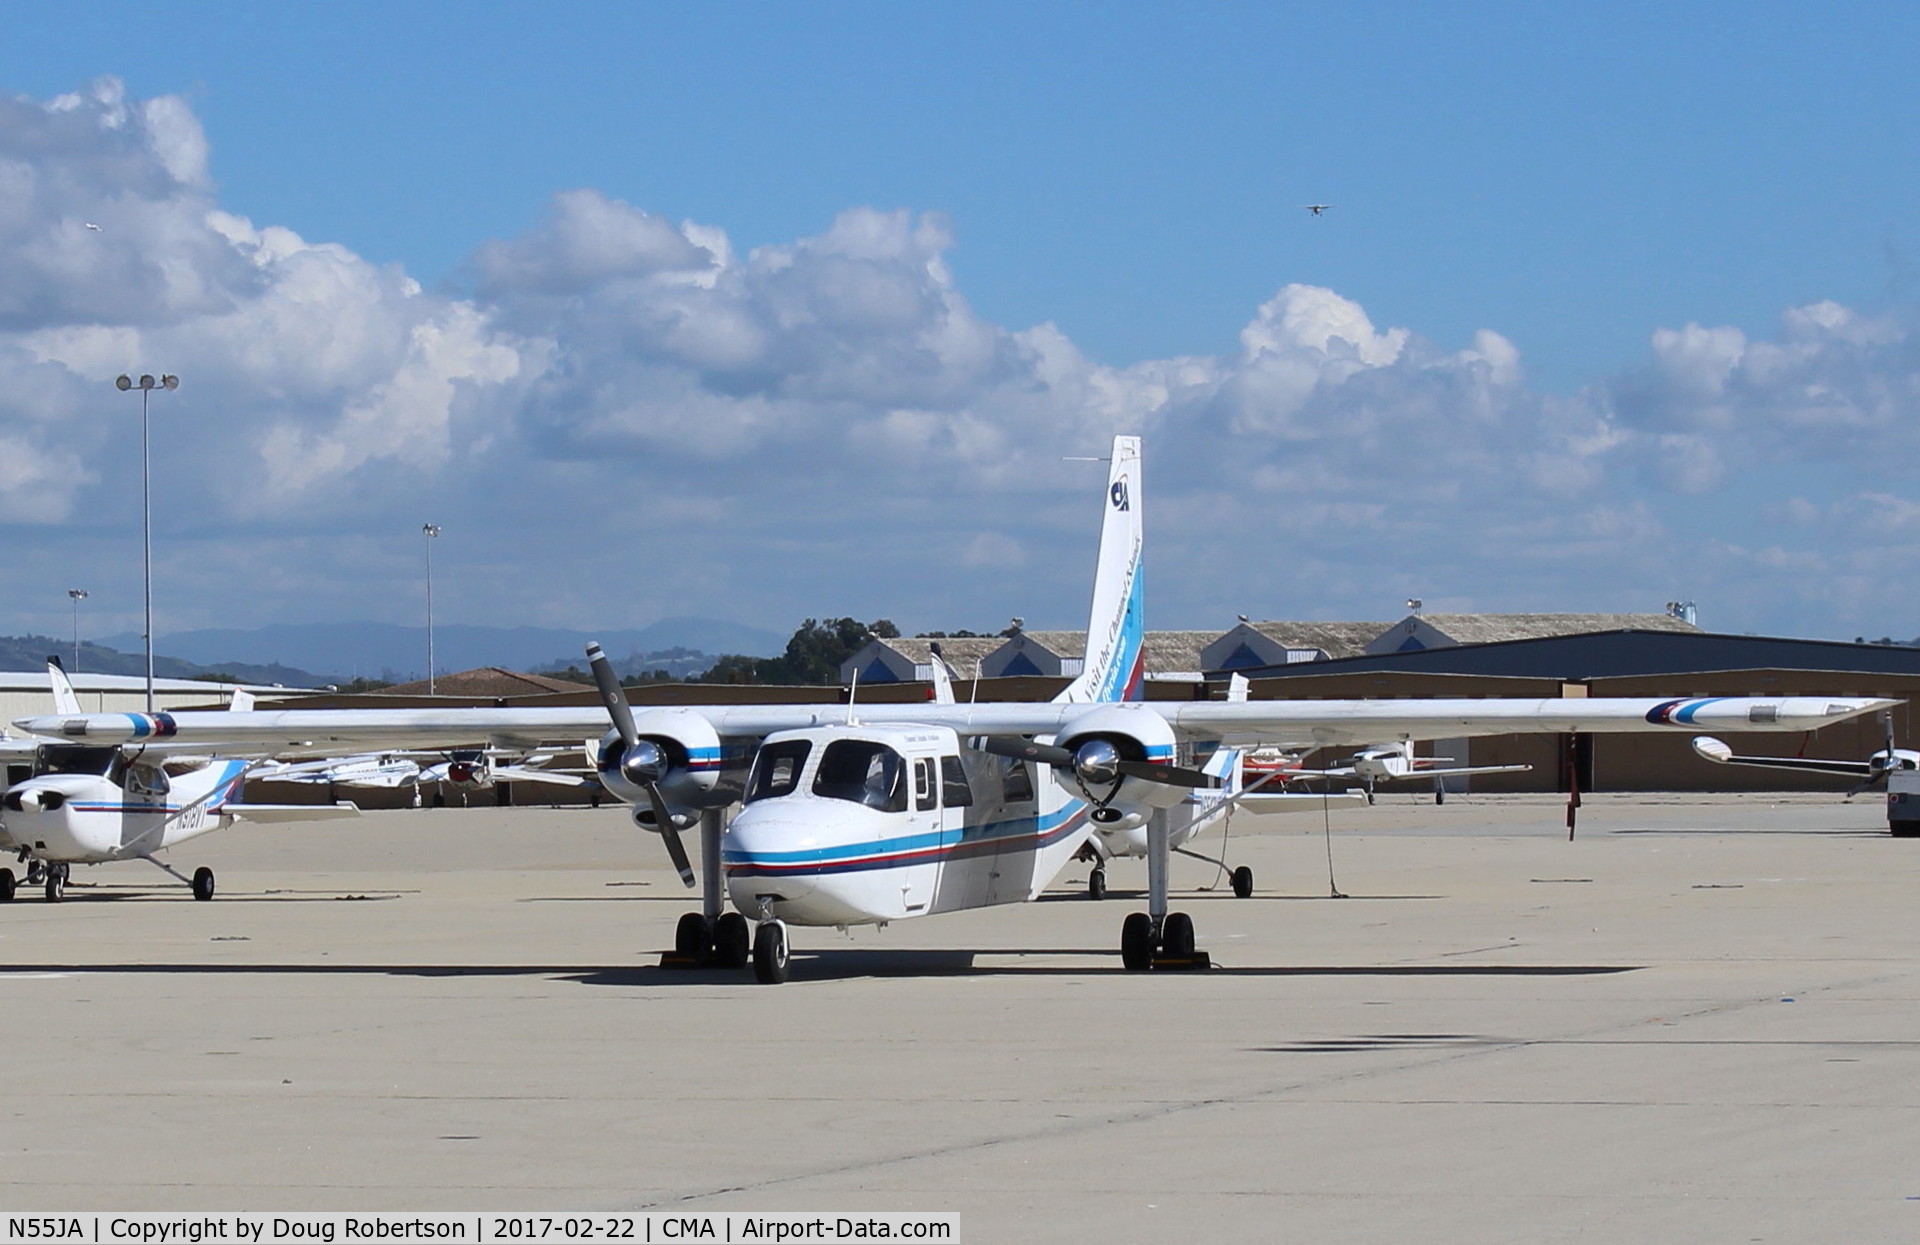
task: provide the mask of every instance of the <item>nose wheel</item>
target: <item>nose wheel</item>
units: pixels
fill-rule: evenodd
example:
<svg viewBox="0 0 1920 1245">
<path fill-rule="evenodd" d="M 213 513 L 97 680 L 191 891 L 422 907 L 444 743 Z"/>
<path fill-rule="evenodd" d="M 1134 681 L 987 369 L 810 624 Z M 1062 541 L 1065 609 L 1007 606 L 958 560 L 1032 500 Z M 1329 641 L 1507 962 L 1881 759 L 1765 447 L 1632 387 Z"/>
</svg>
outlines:
<svg viewBox="0 0 1920 1245">
<path fill-rule="evenodd" d="M 789 947 L 785 923 L 778 920 L 767 920 L 760 923 L 753 940 L 753 961 L 756 980 L 763 984 L 778 984 L 787 981 L 789 973 Z"/>
<path fill-rule="evenodd" d="M 44 877 L 44 897 L 49 902 L 63 902 L 69 867 L 64 862 L 47 865 Z"/>
</svg>

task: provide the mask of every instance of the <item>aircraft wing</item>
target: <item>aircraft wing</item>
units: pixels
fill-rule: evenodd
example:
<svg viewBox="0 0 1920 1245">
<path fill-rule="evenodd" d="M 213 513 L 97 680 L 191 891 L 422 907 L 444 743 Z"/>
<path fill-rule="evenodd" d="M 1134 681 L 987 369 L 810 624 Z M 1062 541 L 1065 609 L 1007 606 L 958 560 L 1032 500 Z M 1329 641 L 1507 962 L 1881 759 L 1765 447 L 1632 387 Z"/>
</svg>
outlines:
<svg viewBox="0 0 1920 1245">
<path fill-rule="evenodd" d="M 559 786 L 574 789 L 588 789 L 600 786 L 597 780 L 578 774 L 520 766 L 500 766 L 493 769 L 495 781 L 526 782 Z"/>
<path fill-rule="evenodd" d="M 1221 741 L 1229 746 L 1317 747 L 1520 733 L 1620 733 L 1697 729 L 1803 732 L 1890 707 L 1900 702 L 1862 697 L 1707 697 L 1659 700 L 1646 698 L 1299 700 L 1161 702 L 1098 706 L 1072 703 L 878 704 L 855 707 L 861 723 L 948 725 L 963 735 L 1057 735 L 1090 710 L 1119 708 L 1161 718 L 1185 739 Z M 159 743 L 238 755 L 307 756 L 405 748 L 496 747 L 528 750 L 542 743 L 594 738 L 609 727 L 605 712 L 597 707 L 484 708 L 204 711 L 34 716 L 15 721 L 22 731 L 47 738 L 98 744 Z M 844 704 L 682 706 L 704 717 L 722 738 L 757 739 L 775 731 L 845 722 L 849 712 Z"/>
<path fill-rule="evenodd" d="M 1873 777 L 1879 772 L 1869 762 L 1795 757 L 1743 756 L 1733 754 L 1731 748 L 1722 741 L 1711 737 L 1701 736 L 1692 740 L 1695 751 L 1704 758 L 1715 763 L 1838 775 L 1862 778 Z"/>
</svg>

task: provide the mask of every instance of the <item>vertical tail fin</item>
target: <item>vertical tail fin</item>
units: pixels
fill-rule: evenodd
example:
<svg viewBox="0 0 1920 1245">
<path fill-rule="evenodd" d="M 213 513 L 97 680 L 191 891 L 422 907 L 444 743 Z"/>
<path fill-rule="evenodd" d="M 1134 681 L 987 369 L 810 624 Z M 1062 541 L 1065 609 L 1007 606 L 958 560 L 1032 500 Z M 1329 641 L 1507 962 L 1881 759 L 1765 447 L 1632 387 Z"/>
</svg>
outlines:
<svg viewBox="0 0 1920 1245">
<path fill-rule="evenodd" d="M 1140 437 L 1118 436 L 1114 438 L 1083 670 L 1057 699 L 1069 703 L 1135 700 L 1143 697 L 1144 651 Z"/>
<path fill-rule="evenodd" d="M 57 655 L 48 657 L 48 668 L 55 713 L 61 715 L 80 715 L 82 710 L 73 686 Z"/>
</svg>

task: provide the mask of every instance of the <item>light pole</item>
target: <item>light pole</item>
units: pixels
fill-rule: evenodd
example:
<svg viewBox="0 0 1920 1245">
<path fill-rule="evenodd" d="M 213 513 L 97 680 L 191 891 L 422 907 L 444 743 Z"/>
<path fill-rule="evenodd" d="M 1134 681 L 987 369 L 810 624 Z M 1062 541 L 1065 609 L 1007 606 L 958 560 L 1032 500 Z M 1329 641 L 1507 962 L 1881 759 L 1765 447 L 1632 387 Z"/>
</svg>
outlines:
<svg viewBox="0 0 1920 1245">
<path fill-rule="evenodd" d="M 78 673 L 80 669 L 80 646 L 78 616 L 79 602 L 89 597 L 89 592 L 83 589 L 74 588 L 66 590 L 72 602 L 73 614 L 73 644 L 74 648 L 73 673 Z"/>
<path fill-rule="evenodd" d="M 426 522 L 422 528 L 425 547 L 426 571 L 426 604 L 429 696 L 434 694 L 434 658 L 431 549 L 433 541 L 441 532 L 440 526 Z"/>
<path fill-rule="evenodd" d="M 152 559 L 150 486 L 150 430 L 148 414 L 149 396 L 156 386 L 171 391 L 179 386 L 178 376 L 164 373 L 158 380 L 151 374 L 142 374 L 136 381 L 123 373 L 115 381 L 116 387 L 123 392 L 138 388 L 142 395 L 143 557 L 145 592 L 144 620 L 146 668 L 145 709 L 150 715 L 154 710 L 154 666 L 152 600 Z"/>
</svg>

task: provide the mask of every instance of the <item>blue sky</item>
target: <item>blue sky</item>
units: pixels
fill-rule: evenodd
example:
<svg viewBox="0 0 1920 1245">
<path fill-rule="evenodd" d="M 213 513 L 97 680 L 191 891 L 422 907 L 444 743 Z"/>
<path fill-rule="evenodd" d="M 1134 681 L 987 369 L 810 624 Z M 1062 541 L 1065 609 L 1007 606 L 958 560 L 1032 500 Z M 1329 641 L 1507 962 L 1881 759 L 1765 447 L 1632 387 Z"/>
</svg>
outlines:
<svg viewBox="0 0 1920 1245">
<path fill-rule="evenodd" d="M 196 302 L 174 286 L 129 311 L 106 299 L 24 298 L 4 322 L 78 412 L 109 340 L 195 359 L 178 416 L 218 430 L 173 446 L 175 474 L 231 473 L 227 497 L 163 519 L 178 626 L 361 616 L 410 622 L 413 514 L 427 506 L 472 541 L 443 607 L 462 620 L 629 626 L 688 611 L 779 627 L 820 611 L 894 614 L 910 626 L 987 626 L 1012 613 L 1070 626 L 1083 610 L 1088 518 L 1060 457 L 1116 431 L 1147 431 L 1149 485 L 1163 462 L 1154 623 L 1225 626 L 1233 615 L 1389 617 L 1409 594 L 1463 608 L 1639 610 L 1693 595 L 1709 627 L 1831 636 L 1920 632 L 1897 579 L 1920 551 L 1910 489 L 1888 455 L 1914 392 L 1916 12 L 1895 6 L 1181 5 L 39 5 L 9 5 L 0 89 L 37 108 L 112 76 L 124 108 L 168 98 L 206 141 L 205 170 L 180 180 L 166 228 L 135 211 L 106 240 L 157 282 L 184 264 L 206 283 Z M 122 577 L 128 478 L 111 437 L 55 434 L 43 409 L 12 414 L 45 473 L 19 468 L 0 534 L 15 549 L 0 628 L 59 630 L 74 564 Z M 0 157 L 60 173 L 61 195 L 0 197 L 0 244 L 44 255 L 61 222 L 127 185 L 71 134 L 39 134 L 29 116 L 0 137 Z M 298 329 L 264 288 L 322 297 L 249 238 L 180 241 L 206 211 L 293 232 L 345 302 Z M 725 236 L 717 299 L 662 293 L 693 271 L 655 231 L 692 223 Z M 259 361 L 350 321 L 360 355 L 280 383 Z M 683 552 L 664 566 L 594 559 L 580 536 Z M 748 349 L 728 334 L 797 318 L 808 328 Z M 101 632 L 124 629 L 126 593 L 104 590 Z M 864 427 L 890 448 L 847 466 Z M 415 341 L 413 364 L 369 337 Z M 342 437 L 403 447 L 365 457 Z M 267 280 L 240 277 L 231 246 Z"/>
</svg>

